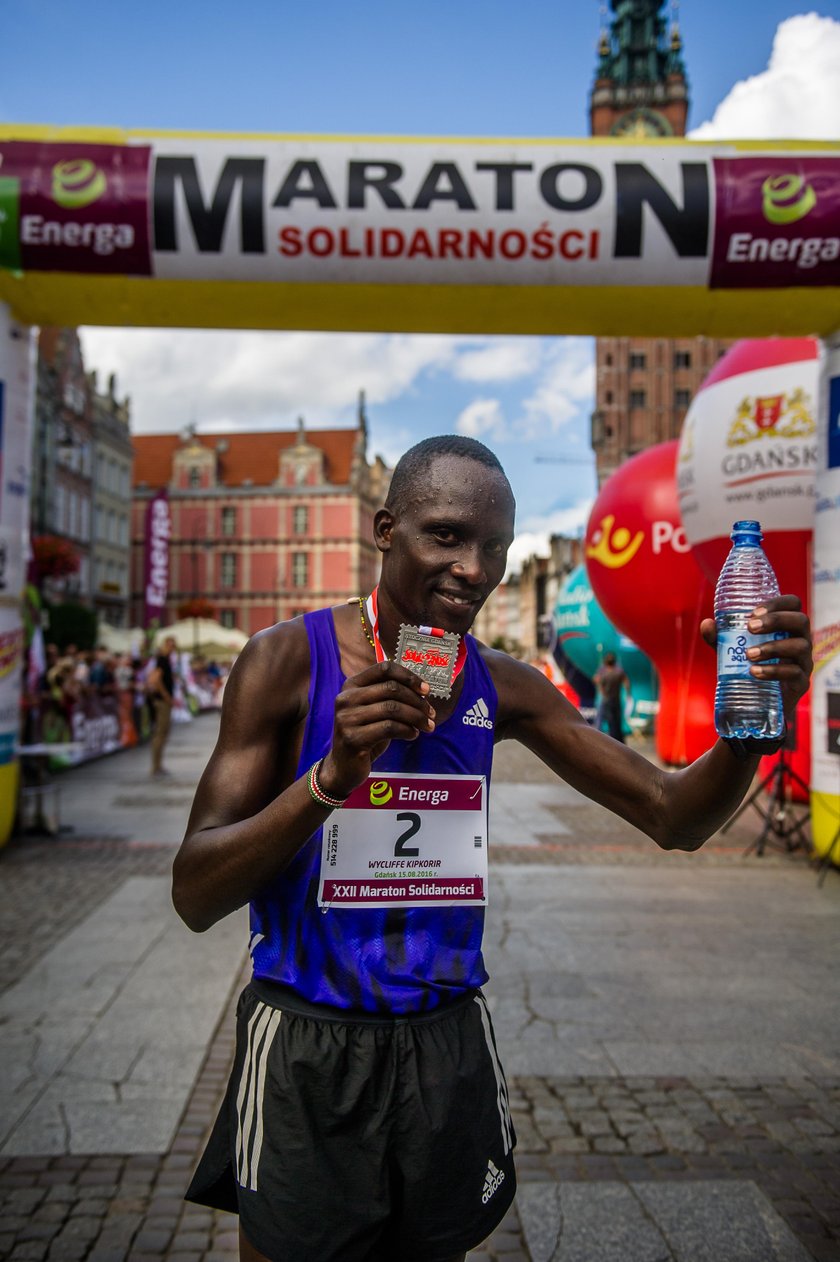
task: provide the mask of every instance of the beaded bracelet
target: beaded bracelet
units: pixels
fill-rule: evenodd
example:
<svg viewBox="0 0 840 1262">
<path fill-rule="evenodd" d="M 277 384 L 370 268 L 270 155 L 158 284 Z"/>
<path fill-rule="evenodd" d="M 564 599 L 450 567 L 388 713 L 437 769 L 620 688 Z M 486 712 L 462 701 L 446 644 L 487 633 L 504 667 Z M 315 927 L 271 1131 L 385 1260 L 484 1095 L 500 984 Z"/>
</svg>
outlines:
<svg viewBox="0 0 840 1262">
<path fill-rule="evenodd" d="M 336 809 L 341 807 L 346 799 L 334 797 L 324 791 L 317 778 L 323 759 L 322 759 L 312 765 L 307 776 L 307 786 L 310 794 L 314 801 L 320 805 L 329 809 Z"/>
</svg>

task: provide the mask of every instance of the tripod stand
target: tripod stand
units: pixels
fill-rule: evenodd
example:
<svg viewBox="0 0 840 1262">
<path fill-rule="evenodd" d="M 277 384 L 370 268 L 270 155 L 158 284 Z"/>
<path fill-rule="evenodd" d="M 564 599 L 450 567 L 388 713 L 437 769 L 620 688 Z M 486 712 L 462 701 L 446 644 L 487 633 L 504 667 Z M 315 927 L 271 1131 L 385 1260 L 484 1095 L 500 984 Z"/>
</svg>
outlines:
<svg viewBox="0 0 840 1262">
<path fill-rule="evenodd" d="M 840 824 L 839 824 L 834 836 L 824 855 L 822 857 L 818 866 L 819 877 L 818 882 L 818 886 L 822 886 L 827 872 L 832 863 L 835 851 L 840 844 Z"/>
<path fill-rule="evenodd" d="M 787 750 L 783 747 L 776 763 L 721 830 L 723 834 L 751 805 L 765 821 L 760 833 L 747 849 L 745 855 L 754 851 L 759 857 L 763 855 L 770 834 L 777 838 L 787 852 L 792 852 L 798 849 L 810 850 L 804 833 L 809 817 L 808 802 L 809 788 L 789 764 Z M 805 797 L 805 802 L 799 808 L 793 803 L 790 790 L 793 785 L 799 786 Z M 767 793 L 766 801 L 761 798 L 766 789 Z"/>
</svg>

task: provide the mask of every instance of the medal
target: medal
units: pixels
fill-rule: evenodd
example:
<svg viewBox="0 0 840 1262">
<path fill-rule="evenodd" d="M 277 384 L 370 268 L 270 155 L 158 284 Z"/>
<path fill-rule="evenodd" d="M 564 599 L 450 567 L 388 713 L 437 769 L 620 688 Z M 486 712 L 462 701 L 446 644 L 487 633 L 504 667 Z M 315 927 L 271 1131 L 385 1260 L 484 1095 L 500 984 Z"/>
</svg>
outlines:
<svg viewBox="0 0 840 1262">
<path fill-rule="evenodd" d="M 446 699 L 450 698 L 452 685 L 458 673 L 461 638 L 458 633 L 448 633 L 438 628 L 401 624 L 394 661 L 413 672 L 429 684 L 430 695 Z"/>
<path fill-rule="evenodd" d="M 459 634 L 445 631 L 441 628 L 401 624 L 394 660 L 400 665 L 418 675 L 429 684 L 430 694 L 445 699 L 450 697 L 453 683 L 463 668 L 467 650 L 466 643 Z M 387 658 L 381 645 L 378 628 L 377 588 L 366 601 L 366 610 L 372 631 L 377 661 L 383 661 Z"/>
</svg>

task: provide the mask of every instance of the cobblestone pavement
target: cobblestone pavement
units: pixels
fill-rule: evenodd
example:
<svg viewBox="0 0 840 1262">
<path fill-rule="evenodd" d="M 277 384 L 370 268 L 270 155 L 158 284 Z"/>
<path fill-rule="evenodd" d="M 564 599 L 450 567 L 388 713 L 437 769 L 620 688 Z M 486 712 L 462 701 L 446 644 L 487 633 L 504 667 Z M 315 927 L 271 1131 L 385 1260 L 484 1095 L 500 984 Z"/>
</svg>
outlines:
<svg viewBox="0 0 840 1262">
<path fill-rule="evenodd" d="M 0 855 L 0 994 L 83 919 L 131 875 L 151 876 L 167 874 L 171 868 L 173 853 L 171 845 L 140 846 L 106 838 L 89 839 L 63 836 L 13 838 Z M 33 913 L 38 927 L 33 933 Z"/>
<path fill-rule="evenodd" d="M 840 1259 L 840 1080 L 803 1076 L 732 1081 L 713 1077 L 520 1077 L 509 1080 L 511 1103 L 518 1138 L 517 1161 L 520 1184 L 753 1180 L 816 1262 Z M 20 1157 L 0 1161 L 0 1259 L 80 1262 L 228 1262 L 237 1257 L 237 1219 L 183 1203 L 183 1192 L 223 1093 L 233 1050 L 233 1012 L 242 977 L 234 987 L 169 1151 L 165 1155 Z M 161 875 L 169 869 L 173 848 L 74 838 L 49 841 L 27 839 L 12 844 L 0 857 L 0 906 L 4 915 L 0 942 L 0 988 L 14 980 L 23 965 L 55 943 L 130 875 Z M 653 844 L 615 820 L 606 829 L 601 815 L 588 824 L 587 863 L 660 863 Z M 528 1262 L 521 1221 L 515 1205 L 491 1239 L 471 1255 L 472 1262 Z M 581 844 L 549 838 L 538 848 L 496 847 L 496 862 L 580 862 Z M 757 862 L 742 855 L 752 831 L 748 820 L 727 838 L 715 839 L 704 861 L 715 863 Z M 498 760 L 497 778 L 531 782 L 546 773 L 516 749 Z M 771 853 L 761 861 L 780 865 L 806 862 L 803 855 Z M 589 807 L 570 825 L 579 836 Z M 34 947 L 31 940 L 33 917 L 39 926 Z"/>
</svg>

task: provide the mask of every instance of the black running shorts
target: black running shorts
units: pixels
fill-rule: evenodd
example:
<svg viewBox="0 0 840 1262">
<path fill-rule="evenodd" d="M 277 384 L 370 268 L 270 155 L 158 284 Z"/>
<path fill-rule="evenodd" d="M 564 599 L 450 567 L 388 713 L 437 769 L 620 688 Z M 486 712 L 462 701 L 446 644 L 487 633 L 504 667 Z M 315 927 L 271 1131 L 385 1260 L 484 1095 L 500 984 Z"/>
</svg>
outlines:
<svg viewBox="0 0 840 1262">
<path fill-rule="evenodd" d="M 484 996 L 475 991 L 438 1012 L 402 1019 L 343 1015 L 340 1011 L 311 1005 L 272 983 L 254 981 L 238 1000 L 236 1057 L 225 1100 L 186 1199 L 239 1214 L 246 1238 L 273 1262 L 436 1262 L 476 1247 L 497 1226 L 514 1198 L 513 1130 L 505 1081 Z"/>
</svg>

